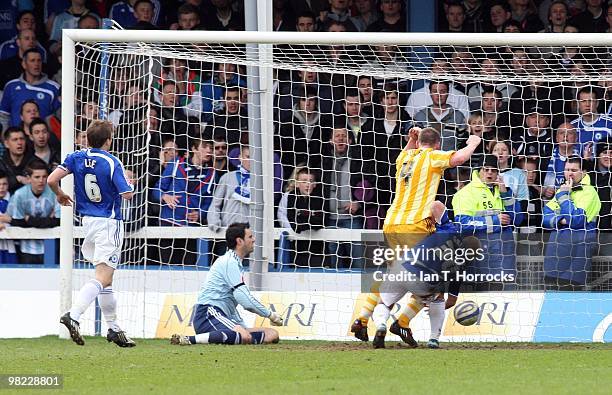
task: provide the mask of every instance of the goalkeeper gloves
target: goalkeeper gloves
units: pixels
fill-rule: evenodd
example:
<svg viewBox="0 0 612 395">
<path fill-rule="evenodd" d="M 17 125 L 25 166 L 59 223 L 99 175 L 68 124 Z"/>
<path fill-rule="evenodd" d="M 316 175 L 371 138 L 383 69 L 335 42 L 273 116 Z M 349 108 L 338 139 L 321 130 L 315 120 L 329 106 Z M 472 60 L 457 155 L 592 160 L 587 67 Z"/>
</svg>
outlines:
<svg viewBox="0 0 612 395">
<path fill-rule="evenodd" d="M 280 326 L 283 325 L 283 321 L 281 316 L 277 313 L 273 311 L 272 311 L 268 317 L 272 325 L 276 326 Z"/>
</svg>

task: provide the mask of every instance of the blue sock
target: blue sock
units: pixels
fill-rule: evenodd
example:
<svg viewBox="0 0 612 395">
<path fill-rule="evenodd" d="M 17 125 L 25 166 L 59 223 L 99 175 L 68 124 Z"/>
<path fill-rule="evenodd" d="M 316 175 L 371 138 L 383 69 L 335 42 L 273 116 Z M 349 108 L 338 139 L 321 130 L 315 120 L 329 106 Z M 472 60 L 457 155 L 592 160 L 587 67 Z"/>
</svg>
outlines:
<svg viewBox="0 0 612 395">
<path fill-rule="evenodd" d="M 265 338 L 265 332 L 261 331 L 257 331 L 259 332 L 251 332 L 252 340 L 252 344 L 262 344 Z"/>
</svg>

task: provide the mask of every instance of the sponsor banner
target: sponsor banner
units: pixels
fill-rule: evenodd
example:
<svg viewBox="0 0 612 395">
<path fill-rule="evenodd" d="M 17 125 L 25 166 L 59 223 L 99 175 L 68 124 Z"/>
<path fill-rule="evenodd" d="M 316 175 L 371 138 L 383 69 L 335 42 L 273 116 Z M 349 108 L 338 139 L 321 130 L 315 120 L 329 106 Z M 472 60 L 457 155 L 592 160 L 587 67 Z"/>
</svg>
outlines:
<svg viewBox="0 0 612 395">
<path fill-rule="evenodd" d="M 546 293 L 538 324 L 535 331 L 534 341 L 539 342 L 612 342 L 612 293 L 578 292 L 553 292 Z"/>
<path fill-rule="evenodd" d="M 165 296 L 155 334 L 155 338 L 169 338 L 176 333 L 186 335 L 194 335 L 193 322 L 193 316 L 195 312 L 194 306 L 198 296 L 195 294 L 169 294 Z"/>
<path fill-rule="evenodd" d="M 346 328 L 351 316 L 355 295 L 348 293 L 341 293 L 327 294 L 303 292 L 253 292 L 254 296 L 259 299 L 262 303 L 278 313 L 283 317 L 283 326 L 277 327 L 271 326 L 270 321 L 245 311 L 239 307 L 238 309 L 248 327 L 272 327 L 279 331 L 280 336 L 285 339 L 307 339 L 346 340 Z M 175 333 L 190 335 L 194 334 L 193 323 L 194 305 L 197 299 L 196 294 L 166 294 L 160 313 L 155 334 L 156 338 L 168 338 Z"/>
<path fill-rule="evenodd" d="M 532 341 L 534 332 L 544 297 L 544 293 L 516 293 L 507 292 L 503 293 L 468 293 L 459 295 L 456 306 L 467 301 L 475 302 L 479 306 L 480 312 L 477 322 L 470 326 L 462 326 L 454 320 L 453 308 L 447 310 L 447 314 L 443 332 L 442 340 L 453 341 Z"/>
<path fill-rule="evenodd" d="M 461 294 L 458 299 L 457 305 L 466 301 L 472 301 L 478 304 L 480 311 L 479 319 L 474 325 L 466 327 L 459 324 L 455 321 L 453 314 L 453 308 L 447 310 L 441 338 L 442 341 L 460 342 L 499 341 L 529 341 L 533 340 L 533 335 L 543 297 L 543 293 L 475 293 L 473 294 Z M 424 308 L 410 323 L 414 338 L 418 341 L 427 341 L 430 337 L 430 327 L 428 314 Z M 350 330 L 350 324 L 358 317 L 362 307 L 367 298 L 367 294 L 360 294 L 356 300 L 351 320 L 347 327 L 346 336 L 352 337 Z M 407 295 L 393 307 L 387 328 L 397 319 L 408 300 Z M 376 329 L 371 319 L 368 325 L 368 332 L 372 336 Z M 387 341 L 401 340 L 388 332 Z"/>
</svg>

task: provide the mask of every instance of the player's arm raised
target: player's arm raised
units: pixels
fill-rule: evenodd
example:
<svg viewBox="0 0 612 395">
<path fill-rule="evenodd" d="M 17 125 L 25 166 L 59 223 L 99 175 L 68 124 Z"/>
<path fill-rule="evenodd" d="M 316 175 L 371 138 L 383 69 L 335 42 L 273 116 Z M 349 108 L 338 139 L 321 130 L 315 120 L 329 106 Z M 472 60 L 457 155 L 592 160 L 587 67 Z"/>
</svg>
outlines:
<svg viewBox="0 0 612 395">
<path fill-rule="evenodd" d="M 47 178 L 47 183 L 53 192 L 56 194 L 58 202 L 63 206 L 71 206 L 73 202 L 72 198 L 65 193 L 61 188 L 59 184 L 61 180 L 71 172 L 62 167 L 58 166 Z"/>
<path fill-rule="evenodd" d="M 409 130 L 408 135 L 408 141 L 405 147 L 404 148 L 405 151 L 418 148 L 418 138 L 420 133 L 422 129 L 419 127 L 414 127 Z"/>
<path fill-rule="evenodd" d="M 472 156 L 474 152 L 481 142 L 481 137 L 474 135 L 470 135 L 467 141 L 467 146 L 455 152 L 452 156 L 450 160 L 450 167 L 455 167 L 463 164 Z"/>
</svg>

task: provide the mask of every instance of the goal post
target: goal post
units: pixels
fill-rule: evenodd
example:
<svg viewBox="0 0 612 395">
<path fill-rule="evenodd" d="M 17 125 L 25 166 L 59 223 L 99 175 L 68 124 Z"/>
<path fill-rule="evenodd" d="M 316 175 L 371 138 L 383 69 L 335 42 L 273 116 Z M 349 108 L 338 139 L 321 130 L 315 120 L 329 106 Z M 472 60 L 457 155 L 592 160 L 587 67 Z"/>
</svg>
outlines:
<svg viewBox="0 0 612 395">
<path fill-rule="evenodd" d="M 562 90 L 566 80 L 572 84 L 568 92 L 609 78 L 611 36 L 603 34 L 497 34 L 296 32 L 87 30 L 67 29 L 62 32 L 62 157 L 75 150 L 75 131 L 83 129 L 84 108 L 91 97 L 99 98 L 99 78 L 108 78 L 112 118 L 118 130 L 113 148 L 134 172 L 135 179 L 143 189 L 143 199 L 129 206 L 134 211 L 127 223 L 126 272 L 117 277 L 120 300 L 128 302 L 119 316 L 129 316 L 128 330 L 136 336 L 158 337 L 167 335 L 167 327 L 186 331 L 195 295 L 204 278 L 214 252 L 224 237 L 223 228 L 215 232 L 205 226 L 161 226 L 161 213 L 150 222 L 148 203 L 163 208 L 164 203 L 149 195 L 164 174 L 150 167 L 164 151 L 164 140 L 151 141 L 153 123 L 162 124 L 171 117 L 175 138 L 189 141 L 184 148 L 189 153 L 193 140 L 206 133 L 212 141 L 220 128 L 225 130 L 226 147 L 241 150 L 247 140 L 251 148 L 250 195 L 246 194 L 256 234 L 258 251 L 249 267 L 248 282 L 269 305 L 281 306 L 296 327 L 283 328 L 283 337 L 346 339 L 349 325 L 365 296 L 363 266 L 352 263 L 358 260 L 342 249 L 362 246 L 364 258 L 371 259 L 371 243 L 382 242 L 381 224 L 385 217 L 379 201 L 393 195 L 391 173 L 381 176 L 396 164 L 386 151 L 386 161 L 374 156 L 363 162 L 361 170 L 372 177 L 351 188 L 349 200 L 359 196 L 364 224 L 357 226 L 322 226 L 301 232 L 284 228 L 277 211 L 287 193 L 277 188 L 300 178 L 289 171 L 299 166 L 299 151 L 279 152 L 280 129 L 302 128 L 291 115 L 300 101 L 308 102 L 309 89 L 298 90 L 292 76 L 299 75 L 305 88 L 309 72 L 323 77 L 314 84 L 321 134 L 314 138 L 321 148 L 330 144 L 337 119 L 347 119 L 345 93 L 360 88 L 355 82 L 362 76 L 380 84 L 371 89 L 385 101 L 387 83 L 410 88 L 395 88 L 401 111 L 410 110 L 410 124 L 425 125 L 442 123 L 432 118 L 419 119 L 417 108 L 410 108 L 408 96 L 431 80 L 464 83 L 465 108 L 457 108 L 457 113 L 466 112 L 456 133 L 468 131 L 468 115 L 481 109 L 482 90 L 469 97 L 468 88 L 476 83 L 537 86 L 543 81 Z M 547 306 L 544 298 L 543 247 L 540 255 L 515 257 L 522 284 L 516 292 L 473 296 L 478 302 L 497 306 L 488 315 L 493 318 L 507 302 L 519 322 L 499 330 L 482 326 L 470 333 L 445 328 L 449 340 L 534 340 L 539 312 Z M 88 271 L 79 255 L 78 241 L 84 230 L 75 224 L 73 208 L 62 206 L 60 259 L 61 275 L 60 286 L 62 311 L 69 309 L 71 296 Z M 227 124 L 217 126 L 216 116 L 224 116 L 230 99 L 221 97 L 228 89 L 237 88 L 240 104 L 248 103 L 248 117 L 240 115 L 247 122 L 238 133 L 238 142 L 230 144 Z M 573 69 L 559 69 L 548 58 L 556 47 L 582 47 L 585 60 Z M 607 256 L 594 258 L 599 263 L 601 293 L 587 296 L 608 309 L 610 260 Z M 371 100 L 372 113 L 363 121 L 379 124 L 384 135 L 386 114 L 379 98 Z M 164 85 L 169 80 L 180 86 L 174 106 L 164 104 Z M 499 60 L 495 74 L 484 71 L 481 64 L 492 50 Z M 555 117 L 561 118 L 574 101 L 567 92 L 562 94 Z M 529 66 L 511 66 L 512 50 L 530 55 Z M 96 55 L 109 53 L 109 75 L 100 76 Z M 323 182 L 324 165 L 317 162 L 315 179 L 328 194 L 329 179 Z M 322 246 L 322 263 L 312 254 L 296 257 L 316 243 Z M 542 231 L 542 226 L 516 226 L 512 236 L 516 240 L 522 232 Z M 151 258 L 146 246 L 156 245 L 157 240 L 170 240 L 170 244 L 158 245 L 159 257 Z M 463 51 L 472 54 L 454 65 L 450 53 Z M 218 84 L 214 81 L 218 72 L 232 75 L 233 81 Z M 277 261 L 286 246 L 293 257 L 291 262 Z M 431 64 L 443 59 L 448 68 L 432 71 Z M 72 194 L 72 178 L 67 176 L 61 187 Z M 227 162 L 241 170 L 240 158 L 228 156 Z M 362 149 L 378 152 L 377 139 Z M 304 110 L 306 134 L 310 133 L 308 111 Z M 417 336 L 425 336 L 424 324 L 418 322 Z M 312 158 L 307 147 L 302 158 L 308 164 Z M 210 79 L 210 93 L 204 93 L 205 78 Z M 454 191 L 444 191 L 450 206 Z M 261 325 L 266 324 L 249 315 L 250 323 Z M 236 67 L 232 72 L 217 66 L 227 64 Z M 325 219 L 330 198 L 324 195 Z M 507 109 L 508 117 L 525 113 Z M 185 121 L 177 115 L 180 100 Z M 509 105 L 511 93 L 503 97 L 504 106 Z M 522 109 L 529 99 L 518 98 Z M 526 241 L 541 244 L 543 238 Z M 238 184 L 235 194 L 245 192 Z"/>
</svg>

